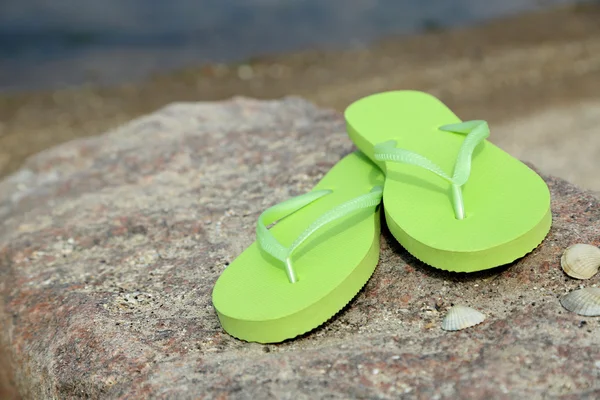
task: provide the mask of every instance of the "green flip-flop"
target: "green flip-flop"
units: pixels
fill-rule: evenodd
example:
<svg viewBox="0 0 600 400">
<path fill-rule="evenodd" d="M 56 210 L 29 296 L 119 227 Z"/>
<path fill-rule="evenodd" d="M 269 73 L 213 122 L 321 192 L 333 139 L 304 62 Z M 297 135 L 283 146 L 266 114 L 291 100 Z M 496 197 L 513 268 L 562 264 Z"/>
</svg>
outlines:
<svg viewBox="0 0 600 400">
<path fill-rule="evenodd" d="M 360 152 L 355 152 L 340 160 L 310 192 L 285 201 L 268 209 L 259 216 L 257 227 L 257 239 L 222 272 L 213 289 L 213 303 L 222 327 L 233 336 L 243 340 L 265 343 L 279 342 L 307 332 L 319 326 L 341 310 L 359 291 L 372 275 L 379 258 L 380 217 L 379 213 L 384 177 L 383 172 Z M 271 228 L 266 228 L 275 221 L 280 221 Z"/>
<path fill-rule="evenodd" d="M 354 102 L 345 111 L 348 133 L 358 148 L 383 169 L 386 174 L 383 199 L 386 221 L 391 232 L 403 247 L 417 258 L 434 267 L 457 272 L 470 272 L 487 269 L 509 263 L 527 254 L 540 244 L 547 234 L 551 225 L 550 193 L 546 184 L 534 171 L 485 139 L 490 134 L 486 121 L 462 121 L 439 100 L 428 94 L 416 91 L 392 91 L 372 95 Z"/>
</svg>

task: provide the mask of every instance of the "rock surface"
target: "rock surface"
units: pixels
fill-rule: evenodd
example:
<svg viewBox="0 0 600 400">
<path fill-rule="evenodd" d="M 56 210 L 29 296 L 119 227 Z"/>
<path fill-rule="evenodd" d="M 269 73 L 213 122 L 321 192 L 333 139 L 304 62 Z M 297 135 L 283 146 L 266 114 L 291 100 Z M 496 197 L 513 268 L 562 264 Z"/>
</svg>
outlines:
<svg viewBox="0 0 600 400">
<path fill-rule="evenodd" d="M 536 398 L 566 395 L 591 398 L 600 396 L 600 319 L 572 315 L 561 308 L 557 298 L 573 288 L 598 284 L 598 276 L 586 282 L 572 280 L 561 272 L 559 261 L 562 250 L 575 241 L 600 245 L 600 204 L 594 197 L 562 180 L 546 177 L 553 196 L 554 225 L 546 241 L 530 255 L 509 266 L 470 275 L 447 273 L 425 266 L 406 253 L 384 228 L 380 265 L 367 285 L 343 311 L 318 329 L 298 339 L 271 346 L 241 342 L 222 332 L 210 301 L 211 286 L 228 263 L 253 241 L 254 221 L 266 206 L 309 190 L 341 156 L 353 150 L 340 117 L 295 98 L 265 102 L 240 98 L 220 103 L 174 104 L 103 136 L 67 143 L 33 157 L 21 171 L 0 183 L 0 289 L 3 300 L 0 323 L 14 363 L 16 384 L 25 398 L 195 398 L 200 397 L 264 398 L 365 397 L 388 398 Z M 487 314 L 487 320 L 477 327 L 454 333 L 441 331 L 440 322 L 450 304 L 468 304 Z"/>
</svg>

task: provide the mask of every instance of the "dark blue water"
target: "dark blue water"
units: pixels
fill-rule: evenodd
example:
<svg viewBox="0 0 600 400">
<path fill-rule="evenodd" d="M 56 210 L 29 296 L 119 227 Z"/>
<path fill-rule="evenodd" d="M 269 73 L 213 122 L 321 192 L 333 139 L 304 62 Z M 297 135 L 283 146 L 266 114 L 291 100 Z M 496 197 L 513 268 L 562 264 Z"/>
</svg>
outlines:
<svg viewBox="0 0 600 400">
<path fill-rule="evenodd" d="M 52 0 L 0 0 L 0 91 L 46 89 L 91 82 L 105 84 L 138 80 L 151 74 L 211 62 L 237 61 L 255 55 L 312 48 L 352 47 L 363 46 L 379 38 L 390 35 L 413 33 L 432 28 L 443 28 L 475 23 L 496 17 L 574 1 L 570 0 Z"/>
</svg>

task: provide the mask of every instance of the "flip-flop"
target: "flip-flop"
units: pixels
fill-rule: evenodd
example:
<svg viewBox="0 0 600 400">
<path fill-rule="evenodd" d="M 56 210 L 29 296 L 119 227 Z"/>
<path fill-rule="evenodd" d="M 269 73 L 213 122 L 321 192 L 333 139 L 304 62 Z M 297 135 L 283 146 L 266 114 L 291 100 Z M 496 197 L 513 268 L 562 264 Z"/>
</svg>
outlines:
<svg viewBox="0 0 600 400">
<path fill-rule="evenodd" d="M 223 271 L 213 288 L 213 303 L 222 326 L 230 335 L 248 341 L 266 343 L 279 342 L 307 332 L 319 326 L 337 313 L 354 297 L 370 278 L 379 260 L 380 217 L 379 212 L 382 196 L 384 176 L 382 171 L 360 152 L 355 152 L 340 160 L 310 192 L 285 201 L 264 211 L 258 219 L 256 240 Z M 280 221 L 270 229 L 266 227 L 276 221 Z"/>
<path fill-rule="evenodd" d="M 487 269 L 509 263 L 527 254 L 540 244 L 547 234 L 551 225 L 550 195 L 547 185 L 534 171 L 485 139 L 490 134 L 486 121 L 473 121 L 463 122 L 439 100 L 428 94 L 416 91 L 392 91 L 372 95 L 354 102 L 345 111 L 348 133 L 358 148 L 382 168 L 386 174 L 383 199 L 386 221 L 391 233 L 408 252 L 425 263 L 441 269 L 460 272 L 470 272 Z"/>
</svg>

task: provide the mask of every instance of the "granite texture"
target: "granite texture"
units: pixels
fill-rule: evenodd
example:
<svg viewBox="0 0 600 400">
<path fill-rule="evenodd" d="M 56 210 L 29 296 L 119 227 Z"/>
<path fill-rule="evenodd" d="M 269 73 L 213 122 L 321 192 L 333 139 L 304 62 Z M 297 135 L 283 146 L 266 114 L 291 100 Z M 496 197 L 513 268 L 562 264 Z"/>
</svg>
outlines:
<svg viewBox="0 0 600 400">
<path fill-rule="evenodd" d="M 384 228 L 380 263 L 370 282 L 346 308 L 324 325 L 298 339 L 271 346 L 239 341 L 222 332 L 210 300 L 211 289 L 220 272 L 253 240 L 254 223 L 263 208 L 310 189 L 335 162 L 353 149 L 340 116 L 293 97 L 271 102 L 238 98 L 220 103 L 174 104 L 102 136 L 70 142 L 32 157 L 21 170 L 0 183 L 0 327 L 12 359 L 15 383 L 24 398 L 312 398 L 534 398 L 596 398 L 600 396 L 600 319 L 570 314 L 560 307 L 557 297 L 578 286 L 598 284 L 598 276 L 584 282 L 568 278 L 558 266 L 563 248 L 578 241 L 600 245 L 600 204 L 593 196 L 564 181 L 545 176 L 552 192 L 554 225 L 547 239 L 534 252 L 512 265 L 469 275 L 443 272 L 424 265 L 405 252 Z M 471 305 L 489 316 L 482 325 L 453 334 L 440 329 L 440 321 L 451 303 Z"/>
</svg>

